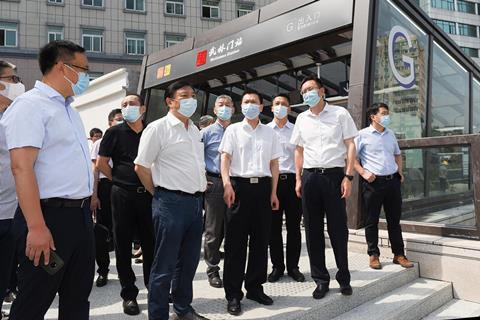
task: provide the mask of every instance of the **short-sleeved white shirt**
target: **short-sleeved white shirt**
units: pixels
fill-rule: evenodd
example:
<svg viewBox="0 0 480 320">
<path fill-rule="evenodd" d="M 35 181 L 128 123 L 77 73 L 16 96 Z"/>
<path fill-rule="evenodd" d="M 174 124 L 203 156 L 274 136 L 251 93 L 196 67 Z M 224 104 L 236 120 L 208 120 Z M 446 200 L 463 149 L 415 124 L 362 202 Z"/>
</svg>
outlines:
<svg viewBox="0 0 480 320">
<path fill-rule="evenodd" d="M 266 125 L 270 127 L 275 131 L 278 136 L 279 141 L 282 147 L 283 153 L 279 160 L 279 170 L 281 174 L 288 173 L 295 173 L 295 169 L 294 156 L 295 146 L 290 143 L 290 139 L 295 125 L 288 121 L 281 129 L 274 120 Z"/>
<path fill-rule="evenodd" d="M 344 140 L 355 137 L 358 133 L 356 126 L 349 112 L 343 107 L 332 105 L 327 103 L 322 111 L 317 115 L 308 110 L 298 115 L 290 142 L 295 145 L 303 147 L 303 153 L 304 159 L 303 168 L 323 168 L 344 167 L 347 151 Z"/>
<path fill-rule="evenodd" d="M 137 157 L 134 161 L 134 163 L 151 169 L 153 182 L 155 186 L 159 186 L 171 190 L 178 190 L 189 193 L 201 192 L 205 191 L 207 185 L 205 169 L 204 154 L 204 148 L 199 130 L 190 119 L 187 130 L 182 122 L 169 112 L 166 116 L 149 124 L 145 129 L 141 137 Z"/>
<path fill-rule="evenodd" d="M 255 129 L 252 128 L 245 119 L 241 122 L 229 126 L 226 130 L 219 148 L 219 152 L 229 154 L 231 157 L 230 176 L 247 178 L 256 177 L 271 177 L 270 161 L 281 157 L 283 153 L 278 137 L 273 129 L 263 124 L 259 123 Z"/>
<path fill-rule="evenodd" d="M 98 139 L 98 140 L 94 142 L 91 148 L 91 158 L 93 162 L 97 162 L 96 161 L 99 155 L 99 150 L 102 139 Z M 108 178 L 100 171 L 99 173 L 99 177 L 100 179 L 104 178 Z M 112 169 L 113 165 L 113 162 L 110 158 L 109 163 L 109 165 Z"/>
</svg>

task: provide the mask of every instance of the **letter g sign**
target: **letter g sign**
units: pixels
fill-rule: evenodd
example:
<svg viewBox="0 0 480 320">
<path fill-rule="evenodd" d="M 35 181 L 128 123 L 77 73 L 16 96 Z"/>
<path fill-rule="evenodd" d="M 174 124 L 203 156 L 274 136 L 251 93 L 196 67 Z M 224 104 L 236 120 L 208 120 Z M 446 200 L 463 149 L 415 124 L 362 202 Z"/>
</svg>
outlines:
<svg viewBox="0 0 480 320">
<path fill-rule="evenodd" d="M 415 82 L 415 73 L 414 62 L 413 58 L 406 55 L 402 55 L 402 60 L 404 64 L 410 70 L 409 75 L 403 76 L 398 70 L 395 65 L 394 58 L 394 48 L 396 40 L 399 36 L 405 38 L 408 44 L 409 48 L 412 48 L 412 43 L 407 30 L 402 27 L 397 25 L 392 28 L 389 35 L 388 44 L 388 52 L 389 64 L 391 69 L 394 76 L 401 86 L 407 89 L 412 87 Z"/>
</svg>

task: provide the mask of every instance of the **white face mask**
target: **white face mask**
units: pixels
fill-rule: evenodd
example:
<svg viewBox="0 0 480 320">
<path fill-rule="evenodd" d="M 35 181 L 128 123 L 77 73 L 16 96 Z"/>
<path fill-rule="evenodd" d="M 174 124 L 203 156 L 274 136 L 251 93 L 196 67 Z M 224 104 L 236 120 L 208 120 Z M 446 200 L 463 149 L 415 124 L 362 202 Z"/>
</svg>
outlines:
<svg viewBox="0 0 480 320">
<path fill-rule="evenodd" d="M 13 101 L 16 98 L 25 92 L 25 86 L 21 83 L 11 83 L 7 82 L 1 81 L 0 82 L 5 88 L 4 90 L 0 90 L 0 95 L 4 96 L 8 98 Z"/>
</svg>

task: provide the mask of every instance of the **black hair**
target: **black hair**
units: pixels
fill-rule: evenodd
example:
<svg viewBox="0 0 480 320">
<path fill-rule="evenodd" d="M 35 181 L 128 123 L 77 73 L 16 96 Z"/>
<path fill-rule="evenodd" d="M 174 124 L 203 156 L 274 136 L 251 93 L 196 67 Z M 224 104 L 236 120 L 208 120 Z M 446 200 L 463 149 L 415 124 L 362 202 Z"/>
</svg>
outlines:
<svg viewBox="0 0 480 320">
<path fill-rule="evenodd" d="M 108 121 L 111 122 L 112 122 L 117 114 L 121 114 L 122 113 L 120 108 L 115 108 L 117 109 L 113 109 L 109 114 L 108 117 Z"/>
<path fill-rule="evenodd" d="M 367 118 L 370 124 L 371 120 L 371 116 L 373 115 L 376 115 L 379 111 L 380 108 L 384 108 L 388 110 L 389 110 L 389 108 L 387 104 L 380 102 L 379 103 L 375 103 L 371 105 L 371 106 L 367 108 Z"/>
<path fill-rule="evenodd" d="M 263 98 L 258 91 L 255 90 L 250 88 L 246 88 L 242 95 L 242 96 L 241 100 L 243 101 L 244 96 L 248 94 L 254 94 L 258 96 L 260 104 L 263 104 Z"/>
<path fill-rule="evenodd" d="M 165 91 L 164 96 L 164 98 L 165 102 L 167 98 L 174 99 L 177 91 L 182 88 L 185 87 L 191 87 L 193 90 L 193 86 L 189 83 L 185 81 L 177 81 L 169 85 Z"/>
<path fill-rule="evenodd" d="M 78 45 L 73 42 L 66 40 L 58 40 L 50 42 L 40 49 L 39 56 L 39 63 L 40 69 L 43 75 L 47 74 L 53 67 L 57 63 L 61 60 L 68 61 L 74 58 L 74 53 L 84 53 L 85 49 Z"/>
<path fill-rule="evenodd" d="M 272 98 L 272 102 L 275 98 L 280 97 L 282 97 L 286 99 L 287 99 L 287 100 L 290 105 L 290 98 L 287 94 L 283 93 L 281 93 L 276 95 L 275 95 L 273 99 Z"/>
<path fill-rule="evenodd" d="M 126 93 L 126 97 L 129 96 L 135 96 L 138 100 L 141 106 L 145 105 L 144 104 L 144 100 L 142 96 L 136 93 L 132 92 L 128 92 Z"/>
<path fill-rule="evenodd" d="M 16 66 L 6 61 L 0 60 L 0 75 L 3 74 L 4 70 L 8 68 L 10 68 L 14 70 L 15 70 Z"/>
<path fill-rule="evenodd" d="M 90 137 L 90 138 L 94 137 L 95 134 L 99 133 L 103 135 L 103 132 L 98 128 L 92 128 L 89 133 Z"/>
<path fill-rule="evenodd" d="M 301 88 L 307 81 L 311 81 L 312 80 L 316 82 L 319 88 L 324 88 L 324 86 L 322 82 L 316 75 L 312 74 L 307 76 L 302 80 L 300 87 Z"/>
</svg>

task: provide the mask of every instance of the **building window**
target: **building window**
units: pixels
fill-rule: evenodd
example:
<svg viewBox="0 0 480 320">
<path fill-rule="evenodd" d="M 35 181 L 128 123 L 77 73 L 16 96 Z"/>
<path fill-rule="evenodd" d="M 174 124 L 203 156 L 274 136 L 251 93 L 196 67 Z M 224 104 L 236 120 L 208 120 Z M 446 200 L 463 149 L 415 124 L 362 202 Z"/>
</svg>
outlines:
<svg viewBox="0 0 480 320">
<path fill-rule="evenodd" d="M 254 4 L 240 3 L 238 3 L 237 6 L 237 17 L 239 17 L 247 14 L 253 11 L 254 9 Z"/>
<path fill-rule="evenodd" d="M 202 17 L 205 18 L 219 19 L 220 17 L 220 5 L 219 1 L 206 0 L 202 0 Z"/>
<path fill-rule="evenodd" d="M 458 23 L 459 35 L 467 36 L 472 37 L 477 37 L 477 27 L 473 25 Z"/>
<path fill-rule="evenodd" d="M 103 7 L 103 0 L 82 0 L 82 4 L 85 6 L 99 7 Z"/>
<path fill-rule="evenodd" d="M 144 55 L 145 53 L 145 34 L 127 32 L 125 34 L 125 40 L 126 54 L 131 55 Z"/>
<path fill-rule="evenodd" d="M 462 51 L 469 56 L 475 58 L 479 58 L 479 49 L 475 48 L 465 47 L 461 47 Z"/>
<path fill-rule="evenodd" d="M 125 0 L 125 8 L 128 10 L 141 11 L 145 11 L 145 4 L 144 0 Z"/>
<path fill-rule="evenodd" d="M 185 40 L 185 36 L 181 35 L 172 35 L 166 34 L 165 37 L 165 48 L 171 47 L 172 46 Z"/>
<path fill-rule="evenodd" d="M 459 12 L 463 12 L 473 14 L 475 14 L 475 3 L 473 2 L 461 0 L 458 0 L 457 3 L 457 9 Z"/>
<path fill-rule="evenodd" d="M 454 22 L 442 20 L 434 19 L 432 20 L 446 33 L 455 35 L 456 33 L 456 27 Z"/>
<path fill-rule="evenodd" d="M 48 3 L 57 4 L 62 4 L 65 2 L 62 0 L 48 0 Z"/>
<path fill-rule="evenodd" d="M 48 26 L 48 42 L 59 40 L 63 40 L 64 38 L 64 28 L 60 26 Z"/>
<path fill-rule="evenodd" d="M 184 4 L 183 0 L 167 0 L 165 3 L 165 12 L 166 14 L 179 15 L 184 15 Z"/>
<path fill-rule="evenodd" d="M 442 9 L 453 11 L 455 10 L 454 4 L 454 0 L 432 0 L 432 7 Z"/>
<path fill-rule="evenodd" d="M 17 47 L 17 24 L 15 23 L 6 23 L 0 22 L 0 47 Z"/>
<path fill-rule="evenodd" d="M 103 52 L 103 31 L 99 30 L 91 29 L 83 29 L 82 32 L 82 45 L 88 53 L 89 52 L 94 52 L 99 53 Z"/>
</svg>

